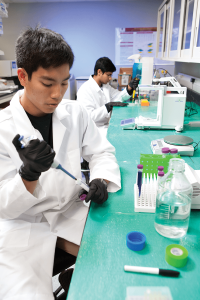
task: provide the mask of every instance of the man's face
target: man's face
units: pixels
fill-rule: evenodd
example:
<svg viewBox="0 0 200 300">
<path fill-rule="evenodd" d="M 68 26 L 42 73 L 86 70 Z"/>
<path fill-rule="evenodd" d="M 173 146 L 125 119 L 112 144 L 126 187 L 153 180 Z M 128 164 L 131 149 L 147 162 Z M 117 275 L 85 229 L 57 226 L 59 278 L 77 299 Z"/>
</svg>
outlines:
<svg viewBox="0 0 200 300">
<path fill-rule="evenodd" d="M 101 79 L 100 79 L 102 84 L 107 84 L 112 78 L 112 72 L 108 72 L 102 73 L 102 70 L 101 72 Z"/>
<path fill-rule="evenodd" d="M 29 82 L 27 73 L 25 71 L 24 81 L 20 76 L 20 68 L 18 71 L 18 75 L 20 82 L 24 87 L 24 93 L 21 100 L 21 104 L 27 112 L 35 116 L 42 116 L 46 114 L 53 113 L 56 108 L 61 101 L 67 89 L 68 85 L 68 80 L 70 76 L 69 71 L 69 65 L 67 64 L 62 65 L 62 66 L 55 68 L 52 67 L 48 69 L 44 69 L 40 66 L 37 71 L 33 72 L 31 79 Z M 25 70 L 21 69 L 22 73 Z M 22 79 L 23 81 L 24 84 L 22 84 Z"/>
</svg>

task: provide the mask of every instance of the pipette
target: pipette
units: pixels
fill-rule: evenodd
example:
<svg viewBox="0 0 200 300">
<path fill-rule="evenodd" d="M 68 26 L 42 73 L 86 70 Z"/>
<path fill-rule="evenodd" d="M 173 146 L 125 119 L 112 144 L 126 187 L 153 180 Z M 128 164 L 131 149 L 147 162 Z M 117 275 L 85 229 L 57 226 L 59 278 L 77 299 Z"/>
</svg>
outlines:
<svg viewBox="0 0 200 300">
<path fill-rule="evenodd" d="M 137 166 L 138 170 L 137 185 L 138 185 L 139 193 L 139 198 L 141 193 L 142 179 L 143 165 L 142 164 L 138 164 Z"/>
<path fill-rule="evenodd" d="M 80 178 L 77 178 L 70 173 L 65 169 L 62 166 L 59 162 L 54 159 L 54 160 L 51 166 L 53 168 L 62 170 L 62 171 L 76 181 L 76 184 L 80 185 L 82 188 L 88 192 L 89 192 L 89 186 L 83 182 Z M 24 136 L 20 136 L 19 140 L 22 146 L 20 147 L 23 148 L 27 147 L 30 141 L 36 139 L 38 139 L 37 136 L 31 135 L 31 136 L 25 139 Z"/>
<path fill-rule="evenodd" d="M 136 88 L 134 88 L 133 90 L 132 99 L 132 103 L 134 101 L 135 97 Z M 140 79 L 136 77 L 135 80 L 138 81 L 138 84 Z"/>
</svg>

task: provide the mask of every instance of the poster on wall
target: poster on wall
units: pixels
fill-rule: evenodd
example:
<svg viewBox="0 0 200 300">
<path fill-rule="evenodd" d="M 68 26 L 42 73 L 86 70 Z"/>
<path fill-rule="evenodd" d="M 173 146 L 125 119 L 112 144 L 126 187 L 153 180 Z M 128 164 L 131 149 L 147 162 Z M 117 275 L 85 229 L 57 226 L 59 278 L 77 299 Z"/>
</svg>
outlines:
<svg viewBox="0 0 200 300">
<path fill-rule="evenodd" d="M 174 62 L 159 60 L 161 59 L 156 58 L 156 45 L 157 31 L 157 27 L 150 27 L 146 28 L 115 28 L 115 65 L 132 65 L 133 63 L 127 59 L 128 57 L 134 54 L 139 54 L 143 57 L 154 57 L 154 63 L 158 65 L 159 64 L 163 65 L 164 64 L 173 65 Z"/>
</svg>

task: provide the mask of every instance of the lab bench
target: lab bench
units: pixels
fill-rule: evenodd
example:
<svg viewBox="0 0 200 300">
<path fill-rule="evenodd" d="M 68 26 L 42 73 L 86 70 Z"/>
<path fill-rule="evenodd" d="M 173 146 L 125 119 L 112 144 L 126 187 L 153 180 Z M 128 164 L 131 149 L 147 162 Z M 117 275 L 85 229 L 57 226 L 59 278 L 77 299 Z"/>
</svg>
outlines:
<svg viewBox="0 0 200 300">
<path fill-rule="evenodd" d="M 192 137 L 197 143 L 200 139 L 200 128 L 192 128 L 186 125 L 182 133 L 178 133 L 174 130 L 122 130 L 120 126 L 120 120 L 136 117 L 136 113 L 134 105 L 126 108 L 114 107 L 107 135 L 108 139 L 116 148 L 116 157 L 120 168 L 122 180 L 122 188 L 116 193 L 110 193 L 107 201 L 102 205 L 91 203 L 90 209 L 84 231 L 68 295 L 67 300 L 75 300 L 79 299 L 96 300 L 101 299 L 126 300 L 126 288 L 133 286 L 168 286 L 174 300 L 194 299 L 198 299 L 200 292 L 200 211 L 196 210 L 191 211 L 190 223 L 188 232 L 186 236 L 180 239 L 169 239 L 162 236 L 157 233 L 154 227 L 154 219 L 155 215 L 152 213 L 140 213 L 134 212 L 134 184 L 136 180 L 137 168 L 140 158 L 140 153 L 151 154 L 150 142 L 155 139 L 164 137 L 168 135 L 186 135 Z M 189 251 L 188 261 L 185 267 L 181 268 L 175 268 L 167 264 L 165 260 L 165 248 L 171 244 L 179 244 L 185 247 Z M 180 271 L 180 276 L 176 278 L 165 277 L 154 275 L 124 272 L 124 265 L 130 265 L 170 269 Z M 140 231 L 146 235 L 146 244 L 143 250 L 135 252 L 126 247 L 126 234 L 131 231 Z M 193 157 L 182 157 L 193 169 L 200 169 L 200 148 L 195 152 Z M 185 124 L 190 121 L 199 119 L 200 113 L 185 120 Z"/>
</svg>

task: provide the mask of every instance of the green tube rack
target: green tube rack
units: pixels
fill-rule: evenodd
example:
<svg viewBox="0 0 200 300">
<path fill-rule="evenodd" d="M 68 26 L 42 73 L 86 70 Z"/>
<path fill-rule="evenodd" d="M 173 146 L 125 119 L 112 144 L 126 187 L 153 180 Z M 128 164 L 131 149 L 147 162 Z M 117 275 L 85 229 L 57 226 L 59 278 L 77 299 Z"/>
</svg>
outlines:
<svg viewBox="0 0 200 300">
<path fill-rule="evenodd" d="M 166 173 L 168 172 L 169 160 L 173 158 L 181 158 L 181 156 L 177 154 L 178 155 L 173 155 L 167 154 L 164 158 L 162 154 L 140 154 L 140 164 L 144 165 L 143 166 L 143 173 L 147 174 L 156 174 L 157 176 L 158 170 L 158 166 L 163 166 L 164 168 L 164 173 Z"/>
</svg>

